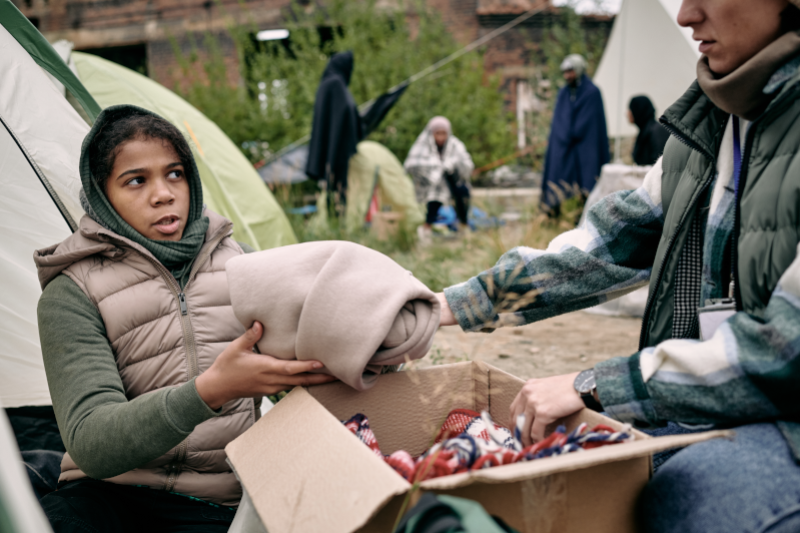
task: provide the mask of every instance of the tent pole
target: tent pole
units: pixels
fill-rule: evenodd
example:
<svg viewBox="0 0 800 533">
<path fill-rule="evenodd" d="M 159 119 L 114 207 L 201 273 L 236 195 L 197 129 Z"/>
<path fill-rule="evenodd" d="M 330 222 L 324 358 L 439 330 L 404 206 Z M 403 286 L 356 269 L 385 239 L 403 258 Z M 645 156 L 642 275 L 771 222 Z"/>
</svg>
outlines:
<svg viewBox="0 0 800 533">
<path fill-rule="evenodd" d="M 624 64 L 625 54 L 625 49 L 627 14 L 626 9 L 628 1 L 625 0 L 618 16 L 621 20 L 619 21 L 621 26 L 621 38 L 619 72 L 619 78 L 617 96 L 617 133 L 615 142 L 614 159 L 614 163 L 621 163 L 621 159 L 622 119 L 624 104 L 623 91 L 625 63 Z"/>
</svg>

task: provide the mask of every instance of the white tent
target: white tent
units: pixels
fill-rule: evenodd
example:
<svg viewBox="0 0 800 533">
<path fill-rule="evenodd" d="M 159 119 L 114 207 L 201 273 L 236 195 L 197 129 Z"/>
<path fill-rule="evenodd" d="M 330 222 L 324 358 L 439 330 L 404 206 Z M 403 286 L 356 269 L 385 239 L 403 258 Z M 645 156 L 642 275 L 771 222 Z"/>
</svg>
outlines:
<svg viewBox="0 0 800 533">
<path fill-rule="evenodd" d="M 51 403 L 40 350 L 36 308 L 41 291 L 33 258 L 33 250 L 56 244 L 69 236 L 83 213 L 78 201 L 80 186 L 78 163 L 81 143 L 89 128 L 38 63 L 47 63 L 48 58 L 34 51 L 29 53 L 23 45 L 31 48 L 41 43 L 31 42 L 32 34 L 13 17 L 8 2 L 0 2 L 0 122 L 0 256 L 0 406 L 9 407 L 32 405 L 47 405 Z"/>
<path fill-rule="evenodd" d="M 696 65 L 699 58 L 698 44 L 691 39 L 692 29 L 679 27 L 676 21 L 681 0 L 624 0 L 617 16 L 607 45 L 593 80 L 602 91 L 608 128 L 609 137 L 632 136 L 638 134 L 635 126 L 628 123 L 626 116 L 627 106 L 631 97 L 641 94 L 648 96 L 653 102 L 658 114 L 662 113 L 684 93 L 696 78 Z"/>
</svg>

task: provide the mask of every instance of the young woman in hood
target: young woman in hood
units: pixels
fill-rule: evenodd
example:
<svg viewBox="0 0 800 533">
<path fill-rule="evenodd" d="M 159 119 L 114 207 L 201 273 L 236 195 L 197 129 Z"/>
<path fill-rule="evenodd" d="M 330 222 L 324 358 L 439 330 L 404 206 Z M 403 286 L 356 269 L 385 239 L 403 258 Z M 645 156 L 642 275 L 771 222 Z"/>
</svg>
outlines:
<svg viewBox="0 0 800 533">
<path fill-rule="evenodd" d="M 493 269 L 443 292 L 442 324 L 459 323 L 465 331 L 519 325 L 595 305 L 649 283 L 650 295 L 644 316 L 639 351 L 628 357 L 615 357 L 581 373 L 529 380 L 512 404 L 511 419 L 525 415 L 525 440 L 541 440 L 549 423 L 588 407 L 641 427 L 660 427 L 663 434 L 712 427 L 733 428 L 735 437 L 696 444 L 655 462 L 663 462 L 638 499 L 642 532 L 800 532 L 800 256 L 800 13 L 798 0 L 683 0 L 676 22 L 691 29 L 702 56 L 697 66 L 697 81 L 665 112 L 663 122 L 672 137 L 640 189 L 612 194 L 589 210 L 584 225 L 555 239 L 546 252 L 518 247 L 504 255 Z M 506 293 L 523 297 L 504 303 Z"/>
<path fill-rule="evenodd" d="M 655 109 L 651 101 L 647 96 L 640 95 L 632 98 L 629 103 L 628 118 L 629 122 L 636 125 L 639 130 L 632 153 L 632 159 L 636 165 L 645 166 L 653 165 L 662 154 L 669 136 L 668 131 L 656 121 Z"/>
<path fill-rule="evenodd" d="M 59 244 L 35 253 L 43 291 L 38 308 L 40 339 L 53 405 L 66 449 L 58 489 L 41 499 L 55 532 L 227 531 L 242 490 L 225 459 L 224 446 L 254 424 L 261 397 L 294 387 L 331 381 L 329 376 L 309 373 L 323 366 L 317 361 L 285 361 L 252 352 L 264 328 L 256 322 L 246 331 L 231 312 L 224 262 L 245 251 L 231 238 L 232 223 L 203 207 L 201 182 L 187 142 L 173 125 L 148 111 L 132 106 L 112 106 L 101 113 L 84 142 L 81 155 L 82 201 L 86 213 L 77 232 Z"/>
</svg>

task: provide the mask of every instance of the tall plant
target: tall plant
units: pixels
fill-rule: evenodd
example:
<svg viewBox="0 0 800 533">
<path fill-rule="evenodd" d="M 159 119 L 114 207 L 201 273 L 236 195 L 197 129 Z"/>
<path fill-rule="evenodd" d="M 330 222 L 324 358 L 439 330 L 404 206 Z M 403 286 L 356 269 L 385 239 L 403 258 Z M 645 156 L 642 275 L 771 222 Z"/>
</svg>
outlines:
<svg viewBox="0 0 800 533">
<path fill-rule="evenodd" d="M 253 28 L 237 27 L 230 31 L 238 49 L 241 85 L 231 86 L 225 74 L 224 61 L 213 36 L 206 37 L 206 49 L 212 52 L 189 57 L 175 48 L 184 69 L 184 83 L 176 89 L 218 124 L 255 161 L 276 151 L 310 132 L 315 93 L 329 56 L 336 51 L 353 50 L 356 64 L 349 88 L 358 104 L 369 101 L 419 71 L 457 50 L 459 46 L 436 13 L 419 4 L 396 10 L 377 7 L 375 0 L 358 1 L 333 0 L 310 12 L 296 4 L 285 11 L 285 27 L 291 32 L 288 47 L 277 42 L 259 43 L 252 38 Z M 506 155 L 513 149 L 512 119 L 505 110 L 498 80 L 486 74 L 480 52 L 465 56 L 432 75 L 412 84 L 370 138 L 384 144 L 402 161 L 416 137 L 433 115 L 445 115 L 452 121 L 454 134 L 465 142 L 478 167 Z M 330 39 L 323 41 L 319 28 L 325 29 Z"/>
</svg>

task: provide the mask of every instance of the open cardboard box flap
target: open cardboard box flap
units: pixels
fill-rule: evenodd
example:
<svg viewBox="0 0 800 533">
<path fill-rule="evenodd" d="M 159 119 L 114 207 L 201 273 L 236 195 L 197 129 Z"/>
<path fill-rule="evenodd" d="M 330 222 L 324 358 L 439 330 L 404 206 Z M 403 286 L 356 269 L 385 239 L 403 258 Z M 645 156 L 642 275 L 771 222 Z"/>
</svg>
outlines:
<svg viewBox="0 0 800 533">
<path fill-rule="evenodd" d="M 455 408 L 489 411 L 495 421 L 509 426 L 509 407 L 524 381 L 478 361 L 382 375 L 374 387 L 360 393 L 341 383 L 333 383 L 308 389 L 296 388 L 246 432 L 226 447 L 228 457 L 268 531 L 275 533 L 294 531 L 349 532 L 363 526 L 392 499 L 407 492 L 412 486 L 348 431 L 341 422 L 358 413 L 366 414 L 384 455 L 403 449 L 416 456 L 428 448 L 448 413 Z M 729 435 L 722 431 L 653 438 L 634 430 L 637 440 L 629 443 L 598 448 L 582 452 L 432 479 L 420 484 L 426 490 L 451 490 L 472 485 L 511 483 L 646 457 L 655 452 Z M 591 426 L 600 423 L 621 429 L 624 425 L 590 411 L 584 410 L 559 422 L 570 430 L 585 421 Z"/>
</svg>

